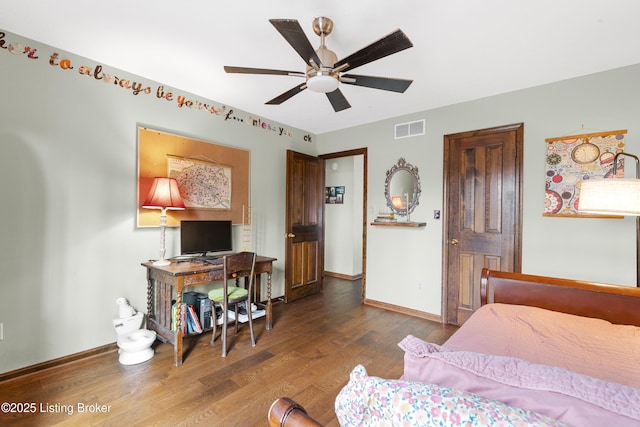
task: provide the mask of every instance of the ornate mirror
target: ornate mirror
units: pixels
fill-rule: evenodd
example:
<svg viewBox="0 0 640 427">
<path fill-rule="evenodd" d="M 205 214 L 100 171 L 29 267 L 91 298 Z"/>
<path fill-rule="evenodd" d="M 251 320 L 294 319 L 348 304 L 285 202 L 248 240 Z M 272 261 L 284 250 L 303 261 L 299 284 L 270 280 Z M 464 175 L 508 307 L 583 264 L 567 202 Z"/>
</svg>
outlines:
<svg viewBox="0 0 640 427">
<path fill-rule="evenodd" d="M 385 184 L 385 195 L 387 202 L 387 206 L 396 214 L 402 216 L 410 214 L 419 203 L 419 197 L 421 193 L 421 186 L 418 172 L 418 168 L 407 162 L 404 158 L 400 158 L 396 164 L 387 170 Z"/>
</svg>

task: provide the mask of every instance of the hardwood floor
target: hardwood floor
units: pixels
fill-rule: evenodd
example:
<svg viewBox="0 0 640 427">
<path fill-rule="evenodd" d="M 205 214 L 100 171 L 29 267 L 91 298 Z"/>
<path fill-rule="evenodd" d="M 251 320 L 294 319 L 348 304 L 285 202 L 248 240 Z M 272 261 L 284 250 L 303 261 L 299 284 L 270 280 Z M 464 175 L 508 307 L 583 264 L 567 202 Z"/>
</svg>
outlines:
<svg viewBox="0 0 640 427">
<path fill-rule="evenodd" d="M 435 343 L 443 343 L 457 328 L 361 304 L 360 299 L 360 282 L 326 277 L 324 292 L 291 303 L 274 305 L 274 329 L 265 331 L 263 318 L 254 323 L 257 345 L 253 349 L 250 344 L 248 325 L 241 325 L 238 335 L 230 328 L 228 338 L 230 349 L 226 358 L 221 358 L 221 339 L 210 345 L 211 333 L 188 338 L 185 342 L 185 359 L 182 367 L 173 366 L 172 345 L 157 343 L 155 357 L 148 362 L 131 366 L 119 365 L 116 352 L 102 354 L 61 366 L 0 383 L 0 402 L 33 403 L 34 413 L 0 413 L 0 423 L 4 426 L 18 425 L 49 426 L 55 425 L 146 426 L 202 425 L 223 426 L 266 426 L 269 405 L 279 397 L 287 396 L 302 404 L 313 417 L 328 426 L 337 426 L 333 406 L 336 395 L 347 382 L 350 371 L 358 364 L 364 365 L 370 375 L 397 379 L 403 371 L 403 352 L 396 344 L 409 333 Z"/>
</svg>

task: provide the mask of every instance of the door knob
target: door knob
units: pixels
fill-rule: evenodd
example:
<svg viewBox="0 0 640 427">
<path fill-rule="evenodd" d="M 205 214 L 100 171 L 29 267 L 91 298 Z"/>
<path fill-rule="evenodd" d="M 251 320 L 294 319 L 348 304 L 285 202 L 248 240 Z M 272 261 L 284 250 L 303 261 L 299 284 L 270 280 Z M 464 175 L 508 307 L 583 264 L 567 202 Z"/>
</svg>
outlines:
<svg viewBox="0 0 640 427">
<path fill-rule="evenodd" d="M 452 239 L 451 238 L 450 243 L 455 246 L 456 245 L 458 244 L 458 240 L 456 239 Z"/>
<path fill-rule="evenodd" d="M 295 234 L 290 232 L 291 233 L 287 233 L 285 236 L 285 237 L 290 238 L 294 238 L 295 236 Z"/>
</svg>

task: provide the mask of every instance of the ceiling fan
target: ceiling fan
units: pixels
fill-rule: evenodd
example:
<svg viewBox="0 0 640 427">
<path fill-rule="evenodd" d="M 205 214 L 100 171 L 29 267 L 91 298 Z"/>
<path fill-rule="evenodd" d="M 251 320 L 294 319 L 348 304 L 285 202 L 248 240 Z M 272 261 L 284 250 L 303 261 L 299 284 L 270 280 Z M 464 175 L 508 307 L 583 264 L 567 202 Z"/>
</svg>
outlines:
<svg viewBox="0 0 640 427">
<path fill-rule="evenodd" d="M 277 106 L 306 89 L 316 92 L 325 93 L 333 108 L 337 112 L 352 107 L 339 89 L 340 83 L 366 87 L 402 93 L 411 85 L 412 80 L 349 74 L 343 74 L 348 71 L 413 46 L 407 36 L 399 29 L 344 58 L 338 61 L 337 55 L 325 46 L 325 37 L 330 34 L 333 28 L 333 21 L 325 17 L 318 17 L 313 20 L 313 30 L 321 39 L 320 47 L 315 51 L 297 20 L 285 19 L 270 19 L 271 23 L 307 64 L 305 72 L 229 66 L 224 66 L 224 70 L 228 73 L 283 75 L 306 78 L 306 82 L 298 85 L 265 103 Z"/>
</svg>

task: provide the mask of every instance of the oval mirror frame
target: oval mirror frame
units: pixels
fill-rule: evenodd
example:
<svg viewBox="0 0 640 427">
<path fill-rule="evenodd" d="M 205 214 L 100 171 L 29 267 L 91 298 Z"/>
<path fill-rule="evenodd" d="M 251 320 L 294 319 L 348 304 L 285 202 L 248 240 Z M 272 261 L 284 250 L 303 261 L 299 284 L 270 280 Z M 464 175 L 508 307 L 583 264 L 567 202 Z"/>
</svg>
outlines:
<svg viewBox="0 0 640 427">
<path fill-rule="evenodd" d="M 418 168 L 407 162 L 404 158 L 400 158 L 395 165 L 390 168 L 386 173 L 385 186 L 385 194 L 387 205 L 391 211 L 400 216 L 405 216 L 411 213 L 419 203 L 419 199 L 421 192 L 421 187 Z M 402 203 L 404 207 L 396 207 L 393 203 L 393 197 L 402 197 Z M 409 195 L 409 205 L 407 210 L 405 193 Z"/>
</svg>

